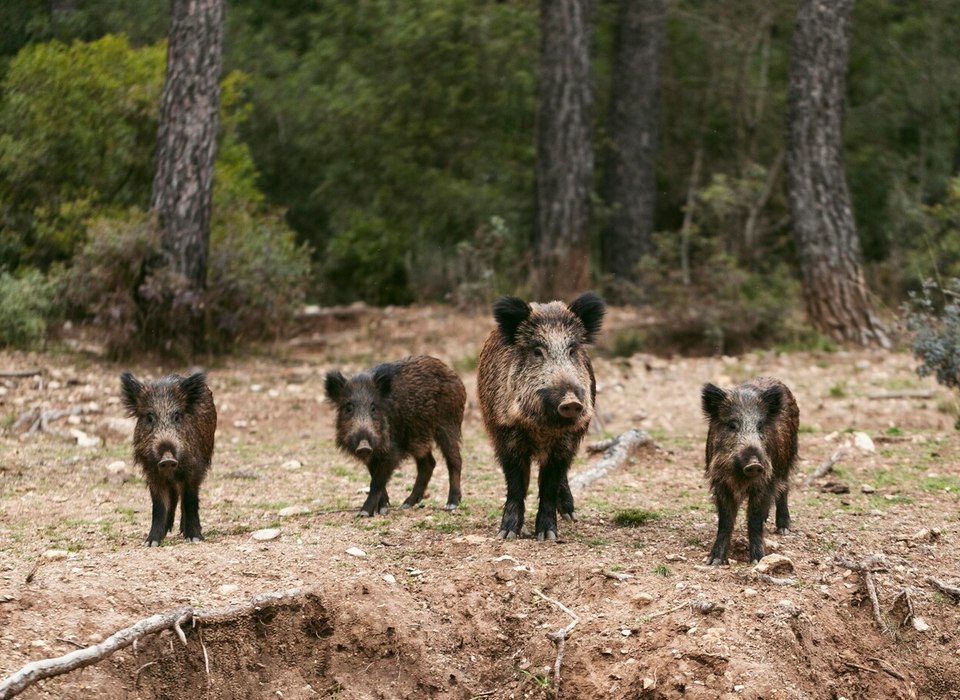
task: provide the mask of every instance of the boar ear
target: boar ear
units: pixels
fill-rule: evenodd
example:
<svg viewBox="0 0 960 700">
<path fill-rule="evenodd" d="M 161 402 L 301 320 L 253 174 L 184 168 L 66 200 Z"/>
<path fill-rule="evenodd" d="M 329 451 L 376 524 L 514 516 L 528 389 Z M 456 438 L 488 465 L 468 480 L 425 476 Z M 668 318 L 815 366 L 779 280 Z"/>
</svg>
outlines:
<svg viewBox="0 0 960 700">
<path fill-rule="evenodd" d="M 187 408 L 193 408 L 198 404 L 204 395 L 207 386 L 205 373 L 201 372 L 196 372 L 180 380 L 179 384 L 180 388 L 184 395 Z"/>
<path fill-rule="evenodd" d="M 783 400 L 783 394 L 781 385 L 776 384 L 769 387 L 762 392 L 760 396 L 760 400 L 766 412 L 768 418 L 774 418 L 780 411 Z"/>
<path fill-rule="evenodd" d="M 514 343 L 517 329 L 522 322 L 528 318 L 531 312 L 530 304 L 517 297 L 509 296 L 502 296 L 493 304 L 493 314 L 502 335 L 509 345 Z"/>
<path fill-rule="evenodd" d="M 605 313 L 605 306 L 601 297 L 592 291 L 588 291 L 581 295 L 570 304 L 569 308 L 582 322 L 586 330 L 586 343 L 593 343 L 599 333 Z"/>
<path fill-rule="evenodd" d="M 145 387 L 129 372 L 123 372 L 120 377 L 121 383 L 121 397 L 122 403 L 131 417 L 138 415 L 138 403 L 139 397 L 145 392 Z"/>
<path fill-rule="evenodd" d="M 716 419 L 719 415 L 719 409 L 721 405 L 727 398 L 726 392 L 722 389 L 711 383 L 705 383 L 702 389 L 702 409 L 704 414 L 707 419 Z"/>
<path fill-rule="evenodd" d="M 329 370 L 325 377 L 325 393 L 328 399 L 335 404 L 339 402 L 346 383 L 346 377 L 338 370 Z"/>
<path fill-rule="evenodd" d="M 396 373 L 397 369 L 393 364 L 383 364 L 375 368 L 373 379 L 375 385 L 382 396 L 386 397 L 390 393 L 392 385 L 392 381 Z"/>
</svg>

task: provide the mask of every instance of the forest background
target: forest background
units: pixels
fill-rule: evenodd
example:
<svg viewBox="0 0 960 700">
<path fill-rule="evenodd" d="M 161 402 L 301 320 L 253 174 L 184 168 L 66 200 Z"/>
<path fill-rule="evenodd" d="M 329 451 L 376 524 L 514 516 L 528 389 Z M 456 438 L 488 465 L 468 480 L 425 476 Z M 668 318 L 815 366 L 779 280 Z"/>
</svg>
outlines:
<svg viewBox="0 0 960 700">
<path fill-rule="evenodd" d="M 393 304 L 434 301 L 484 306 L 501 293 L 529 294 L 535 203 L 541 8 L 534 0 L 357 0 L 318 2 L 234 0 L 227 6 L 206 312 L 210 320 L 209 350 L 280 335 L 303 302 Z M 626 286 L 610 272 L 604 242 L 621 206 L 610 193 L 615 155 L 611 135 L 625 2 L 598 0 L 589 19 L 592 176 L 589 225 L 592 284 L 615 302 L 648 305 L 661 322 L 656 333 L 635 332 L 616 338 L 619 352 L 662 348 L 692 352 L 734 352 L 757 345 L 824 346 L 832 342 L 806 321 L 785 168 L 791 42 L 799 3 L 786 0 L 676 0 L 661 4 L 664 22 L 651 24 L 655 90 L 647 132 L 653 133 L 650 242 Z M 28 346 L 43 342 L 66 320 L 102 327 L 114 356 L 137 350 L 143 263 L 155 246 L 149 213 L 170 15 L 167 2 L 106 0 L 42 2 L 8 0 L 0 15 L 0 344 Z M 843 159 L 872 304 L 889 320 L 926 278 L 945 282 L 960 274 L 960 17 L 960 3 L 919 0 L 858 0 L 853 11 L 846 93 Z"/>
</svg>

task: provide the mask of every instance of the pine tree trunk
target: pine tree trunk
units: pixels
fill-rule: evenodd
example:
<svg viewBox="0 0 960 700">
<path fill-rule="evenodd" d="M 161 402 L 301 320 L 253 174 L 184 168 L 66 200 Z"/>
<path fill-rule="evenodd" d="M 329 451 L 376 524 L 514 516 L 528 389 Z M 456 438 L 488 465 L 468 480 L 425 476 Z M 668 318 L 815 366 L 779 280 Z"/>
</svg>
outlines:
<svg viewBox="0 0 960 700">
<path fill-rule="evenodd" d="M 592 13 L 591 0 L 541 0 L 541 36 L 537 139 L 536 188 L 532 281 L 534 295 L 543 300 L 569 299 L 590 286 L 590 252 L 589 224 L 593 169 L 593 159 L 591 123 L 593 104 L 590 51 Z"/>
<path fill-rule="evenodd" d="M 665 42 L 665 0 L 619 0 L 614 72 L 609 123 L 610 142 L 606 175 L 607 201 L 610 207 L 610 217 L 601 236 L 602 270 L 611 278 L 608 294 L 613 300 L 632 301 L 637 295 L 640 280 L 636 268 L 642 257 L 656 252 L 653 236 L 656 199 L 655 165 L 657 156 L 660 82 L 659 72 L 660 58 Z"/>
<path fill-rule="evenodd" d="M 890 342 L 870 303 L 864 278 L 860 245 L 856 230 L 842 157 L 844 108 L 851 22 L 854 0 L 801 0 L 794 34 L 789 83 L 787 164 L 789 175 L 789 194 L 806 307 L 812 322 L 826 334 L 838 340 L 889 347 Z"/>
<path fill-rule="evenodd" d="M 155 178 L 153 183 L 151 206 L 160 227 L 164 264 L 170 271 L 182 276 L 192 292 L 203 291 L 206 281 L 213 185 L 213 170 L 217 143 L 223 44 L 224 12 L 223 0 L 171 0 L 172 16 L 167 55 L 167 69 L 160 114 Z"/>
</svg>

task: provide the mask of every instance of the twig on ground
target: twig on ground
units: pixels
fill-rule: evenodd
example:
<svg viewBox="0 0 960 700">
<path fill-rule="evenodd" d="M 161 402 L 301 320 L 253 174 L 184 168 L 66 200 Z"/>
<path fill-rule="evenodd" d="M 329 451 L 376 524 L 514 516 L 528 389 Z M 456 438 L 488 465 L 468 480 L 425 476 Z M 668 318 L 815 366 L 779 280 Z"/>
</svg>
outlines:
<svg viewBox="0 0 960 700">
<path fill-rule="evenodd" d="M 78 642 L 65 638 L 61 638 L 59 637 L 55 640 L 69 644 L 79 649 L 84 649 L 85 647 L 84 645 Z"/>
<path fill-rule="evenodd" d="M 37 432 L 56 432 L 51 429 L 50 425 L 52 421 L 71 416 L 101 413 L 102 409 L 95 403 L 73 405 L 67 409 L 53 409 L 43 410 L 34 408 L 21 416 L 13 425 L 12 432 L 30 434 Z"/>
<path fill-rule="evenodd" d="M 36 574 L 42 563 L 42 558 L 38 557 L 37 561 L 34 564 L 30 571 L 25 578 L 25 583 L 28 584 L 32 582 Z"/>
<path fill-rule="evenodd" d="M 844 661 L 843 663 L 847 666 L 871 673 L 880 673 L 875 669 L 874 669 L 853 663 L 854 662 Z"/>
<path fill-rule="evenodd" d="M 864 583 L 871 603 L 874 618 L 882 633 L 890 633 L 881 611 L 876 586 L 873 577 L 873 572 L 885 571 L 886 567 L 882 566 L 883 560 L 880 555 L 872 555 L 862 562 L 855 562 L 836 555 L 835 560 L 842 566 L 851 570 L 860 572 L 863 576 Z"/>
<path fill-rule="evenodd" d="M 100 643 L 89 646 L 59 657 L 30 662 L 15 673 L 0 681 L 0 700 L 6 700 L 15 696 L 38 681 L 60 675 L 98 662 L 118 651 L 133 644 L 140 638 L 168 629 L 175 629 L 185 644 L 186 640 L 180 625 L 192 620 L 202 623 L 212 623 L 231 619 L 241 614 L 253 612 L 262 608 L 285 604 L 303 594 L 303 589 L 292 589 L 287 591 L 263 593 L 240 606 L 206 609 L 187 606 L 146 618 L 112 635 Z M 150 664 L 149 662 L 138 670 L 138 674 Z"/>
<path fill-rule="evenodd" d="M 641 429 L 630 429 L 610 440 L 605 440 L 597 444 L 604 446 L 595 451 L 604 450 L 604 456 L 590 467 L 572 476 L 569 480 L 570 490 L 579 491 L 594 481 L 605 476 L 609 472 L 626 464 L 639 448 L 646 445 L 652 445 L 658 449 L 662 449 L 647 432 Z"/>
<path fill-rule="evenodd" d="M 206 675 L 209 679 L 210 673 L 209 658 L 206 646 L 203 639 L 202 627 L 198 629 L 198 638 L 203 652 Z"/>
<path fill-rule="evenodd" d="M 680 604 L 673 608 L 655 613 L 644 616 L 651 619 L 666 615 L 680 610 L 690 605 L 689 600 Z"/>
<path fill-rule="evenodd" d="M 914 610 L 912 601 L 908 588 L 903 588 L 892 601 L 890 609 L 892 614 L 896 609 L 898 603 L 902 598 L 905 602 L 906 612 L 902 621 L 898 624 L 898 628 L 904 626 L 914 618 Z"/>
<path fill-rule="evenodd" d="M 869 657 L 869 660 L 878 664 L 882 670 L 895 678 L 899 680 L 906 680 L 904 675 L 900 672 L 888 662 L 882 659 L 875 657 Z"/>
<path fill-rule="evenodd" d="M 144 669 L 157 664 L 159 662 L 153 661 L 144 664 L 140 666 L 137 670 L 135 677 L 135 688 L 138 687 L 140 675 Z"/>
<path fill-rule="evenodd" d="M 960 588 L 954 587 L 946 584 L 931 576 L 927 576 L 926 581 L 931 584 L 943 593 L 944 593 L 953 597 L 960 603 Z"/>
<path fill-rule="evenodd" d="M 570 609 L 560 602 L 547 596 L 538 589 L 533 589 L 533 592 L 548 602 L 556 606 L 572 618 L 570 623 L 565 627 L 546 635 L 557 647 L 557 655 L 554 666 L 554 679 L 555 691 L 559 691 L 561 681 L 560 670 L 563 656 L 565 641 L 573 629 L 579 621 L 579 617 Z"/>
<path fill-rule="evenodd" d="M 902 390 L 880 391 L 869 393 L 866 397 L 871 400 L 898 399 L 902 398 L 925 399 L 933 398 L 933 392 L 929 390 L 918 389 L 908 390 Z"/>
<path fill-rule="evenodd" d="M 0 371 L 0 378 L 24 378 L 41 375 L 44 373 L 44 369 L 40 368 L 35 369 L 17 370 L 8 370 Z"/>
<path fill-rule="evenodd" d="M 759 573 L 754 573 L 755 580 L 777 585 L 797 585 L 797 580 L 793 578 L 787 578 L 775 577 L 767 574 Z"/>
<path fill-rule="evenodd" d="M 612 579 L 619 581 L 627 580 L 634 577 L 632 575 L 620 572 L 616 572 L 611 570 L 603 570 L 602 574 L 606 577 Z"/>
<path fill-rule="evenodd" d="M 840 447 L 826 460 L 819 465 L 813 474 L 807 477 L 805 482 L 806 486 L 810 486 L 815 481 L 830 472 L 835 464 L 842 458 L 846 451 L 846 447 Z"/>
</svg>

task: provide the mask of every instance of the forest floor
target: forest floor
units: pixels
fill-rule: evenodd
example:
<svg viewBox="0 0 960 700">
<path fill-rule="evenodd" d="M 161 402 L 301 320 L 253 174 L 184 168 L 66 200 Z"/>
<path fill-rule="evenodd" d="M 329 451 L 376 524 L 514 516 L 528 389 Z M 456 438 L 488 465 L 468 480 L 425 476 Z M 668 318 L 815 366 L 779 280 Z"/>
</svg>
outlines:
<svg viewBox="0 0 960 700">
<path fill-rule="evenodd" d="M 187 627 L 185 645 L 170 631 L 148 637 L 91 667 L 39 683 L 23 693 L 26 698 L 743 698 L 960 698 L 960 601 L 930 585 L 927 576 L 960 586 L 960 453 L 953 394 L 914 374 L 915 361 L 906 353 L 871 351 L 764 353 L 712 358 L 613 357 L 604 349 L 645 320 L 625 309 L 612 309 L 595 359 L 600 427 L 587 441 L 641 427 L 658 443 L 577 493 L 577 523 L 561 522 L 559 542 L 496 541 L 505 487 L 482 427 L 476 400 L 475 362 L 492 319 L 443 307 L 376 309 L 356 307 L 305 318 L 298 335 L 263 354 L 217 361 L 206 367 L 219 413 L 215 461 L 200 496 L 205 542 L 191 545 L 173 532 L 158 550 L 141 547 L 150 516 L 149 494 L 131 460 L 132 423 L 119 406 L 119 371 L 155 376 L 188 368 L 110 364 L 75 337 L 72 349 L 40 354 L 0 353 L 0 371 L 42 368 L 43 375 L 0 380 L 0 679 L 32 660 L 68 654 L 149 616 L 184 606 L 239 606 L 261 592 L 300 590 L 288 604 Z M 437 355 L 461 373 L 469 393 L 464 429 L 463 505 L 453 513 L 442 510 L 448 480 L 441 459 L 423 506 L 369 519 L 355 518 L 368 482 L 364 468 L 334 449 L 332 408 L 323 399 L 323 376 L 333 366 L 352 372 L 379 361 L 420 353 Z M 704 567 L 717 521 L 703 478 L 704 425 L 698 395 L 703 381 L 730 385 L 757 375 L 777 376 L 791 387 L 801 408 L 800 463 L 791 489 L 792 533 L 767 535 L 768 549 L 792 561 L 789 584 L 771 583 L 746 562 L 745 522 L 738 520 L 731 566 Z M 863 574 L 847 569 L 837 558 L 861 562 L 873 554 L 882 558 L 873 573 L 883 630 L 873 614 Z M 407 461 L 391 480 L 392 503 L 400 504 L 413 483 L 413 464 Z M 30 433 L 21 417 L 58 409 L 78 412 Z M 574 622 L 556 602 L 577 615 L 554 677 L 559 648 L 546 636 Z M 846 446 L 832 472 L 808 484 L 816 467 Z M 578 474 L 597 459 L 582 450 L 572 470 Z M 280 535 L 265 542 L 251 536 L 271 527 Z M 914 618 L 904 609 L 906 590 Z"/>
</svg>

